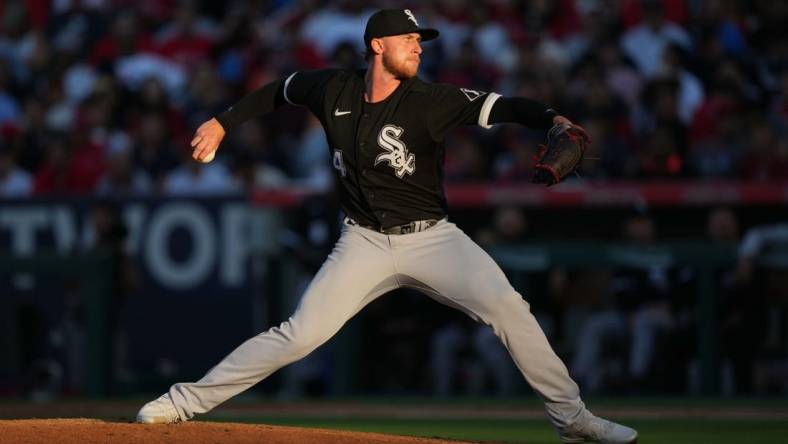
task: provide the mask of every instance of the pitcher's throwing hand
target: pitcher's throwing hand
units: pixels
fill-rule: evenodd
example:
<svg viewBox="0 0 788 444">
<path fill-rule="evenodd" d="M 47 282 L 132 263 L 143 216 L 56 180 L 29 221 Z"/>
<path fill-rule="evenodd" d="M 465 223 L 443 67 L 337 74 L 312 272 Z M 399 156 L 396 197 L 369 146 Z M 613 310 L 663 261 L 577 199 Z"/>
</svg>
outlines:
<svg viewBox="0 0 788 444">
<path fill-rule="evenodd" d="M 207 163 L 213 160 L 215 153 L 225 134 L 225 130 L 216 118 L 212 118 L 201 125 L 196 131 L 191 143 L 193 150 L 192 157 L 196 160 L 203 163 Z"/>
</svg>

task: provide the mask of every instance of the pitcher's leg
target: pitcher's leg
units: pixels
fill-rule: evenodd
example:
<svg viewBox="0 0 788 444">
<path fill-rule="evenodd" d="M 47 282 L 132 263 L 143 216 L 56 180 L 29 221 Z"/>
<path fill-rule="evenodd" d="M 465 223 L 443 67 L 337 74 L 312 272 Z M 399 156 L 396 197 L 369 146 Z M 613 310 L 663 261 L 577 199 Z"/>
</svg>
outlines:
<svg viewBox="0 0 788 444">
<path fill-rule="evenodd" d="M 512 288 L 504 289 L 497 285 L 490 285 L 488 293 L 482 293 L 477 302 L 465 299 L 461 302 L 452 297 L 452 301 L 461 303 L 472 316 L 490 326 L 509 352 L 518 368 L 531 386 L 544 401 L 547 412 L 555 426 L 560 428 L 575 421 L 585 408 L 580 398 L 578 386 L 571 378 L 565 365 L 553 350 L 535 318 L 530 311 L 528 303 Z M 506 279 L 501 272 L 499 279 Z"/>
<path fill-rule="evenodd" d="M 380 236 L 367 236 L 358 228 L 349 228 L 344 233 L 306 291 L 295 313 L 285 322 L 244 342 L 197 382 L 173 384 L 169 393 L 181 419 L 186 420 L 198 413 L 204 413 L 262 380 L 278 369 L 305 356 L 335 334 L 347 320 L 375 298 L 395 287 L 391 258 Z"/>
<path fill-rule="evenodd" d="M 584 410 L 584 405 L 580 398 L 578 386 L 570 377 L 565 365 L 554 352 L 529 308 L 528 304 L 511 286 L 502 271 L 484 251 L 452 224 L 445 223 L 423 232 L 405 236 L 393 245 L 397 271 L 415 280 L 410 284 L 420 288 L 441 302 L 464 311 L 476 320 L 490 325 L 508 350 L 519 369 L 527 381 L 545 402 L 547 412 L 555 426 L 560 428 L 575 421 Z"/>
</svg>

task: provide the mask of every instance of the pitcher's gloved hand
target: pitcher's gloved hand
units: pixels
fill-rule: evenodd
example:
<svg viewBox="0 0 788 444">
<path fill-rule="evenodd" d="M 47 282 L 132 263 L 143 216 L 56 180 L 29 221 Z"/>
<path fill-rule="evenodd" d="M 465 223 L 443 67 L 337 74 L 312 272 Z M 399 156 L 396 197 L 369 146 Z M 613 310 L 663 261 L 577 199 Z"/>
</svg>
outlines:
<svg viewBox="0 0 788 444">
<path fill-rule="evenodd" d="M 549 186 L 556 184 L 577 169 L 582 161 L 585 150 L 590 141 L 585 131 L 582 127 L 573 124 L 564 118 L 563 121 L 556 124 L 549 130 L 546 145 L 541 147 L 541 151 L 536 163 L 532 183 L 543 183 Z"/>
</svg>

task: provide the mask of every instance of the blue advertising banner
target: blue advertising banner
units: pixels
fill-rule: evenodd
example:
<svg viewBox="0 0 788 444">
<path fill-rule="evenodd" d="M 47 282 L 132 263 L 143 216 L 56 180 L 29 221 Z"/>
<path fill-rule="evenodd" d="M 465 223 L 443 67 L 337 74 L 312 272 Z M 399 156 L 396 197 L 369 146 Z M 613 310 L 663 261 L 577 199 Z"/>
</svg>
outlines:
<svg viewBox="0 0 788 444">
<path fill-rule="evenodd" d="M 115 243 L 121 258 L 115 273 L 109 313 L 114 350 L 113 371 L 132 382 L 197 377 L 244 340 L 255 333 L 263 317 L 261 300 L 265 296 L 251 274 L 252 254 L 251 211 L 245 196 L 227 198 L 192 199 L 50 200 L 0 201 L 0 251 L 26 258 L 55 252 L 70 256 Z M 10 346 L 21 357 L 14 361 L 15 370 L 22 376 L 36 360 L 79 354 L 79 340 L 66 340 L 59 346 L 50 340 L 67 323 L 87 331 L 70 308 L 73 291 L 43 275 L 0 270 L 0 303 L 13 326 L 8 334 L 21 343 Z M 67 369 L 79 380 L 78 369 Z"/>
<path fill-rule="evenodd" d="M 63 254 L 90 250 L 96 243 L 97 208 L 109 208 L 118 213 L 126 229 L 125 250 L 140 264 L 147 285 L 166 292 L 178 293 L 206 287 L 229 290 L 243 287 L 248 284 L 249 258 L 248 208 L 245 200 L 241 197 L 234 199 L 169 200 L 158 199 L 111 201 L 40 201 L 0 201 L 0 250 L 23 256 L 54 250 Z"/>
</svg>

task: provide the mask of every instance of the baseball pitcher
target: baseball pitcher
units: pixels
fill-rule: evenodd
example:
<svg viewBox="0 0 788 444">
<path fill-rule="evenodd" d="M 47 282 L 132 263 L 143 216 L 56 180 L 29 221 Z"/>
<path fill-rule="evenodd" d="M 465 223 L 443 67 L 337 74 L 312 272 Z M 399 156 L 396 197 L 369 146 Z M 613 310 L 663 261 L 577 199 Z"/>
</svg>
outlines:
<svg viewBox="0 0 788 444">
<path fill-rule="evenodd" d="M 540 165 L 534 181 L 550 185 L 561 180 L 579 164 L 587 139 L 582 129 L 539 102 L 519 97 L 507 98 L 495 93 L 424 82 L 416 76 L 422 52 L 421 42 L 437 38 L 439 31 L 421 27 L 410 9 L 380 10 L 369 18 L 364 36 L 368 69 L 360 71 L 332 69 L 296 72 L 249 94 L 228 110 L 200 126 L 191 143 L 196 161 L 211 161 L 226 132 L 255 116 L 267 114 L 286 104 L 305 106 L 317 117 L 325 128 L 345 219 L 341 237 L 308 288 L 291 318 L 244 342 L 197 382 L 174 384 L 167 393 L 142 407 L 136 420 L 145 423 L 168 423 L 185 420 L 206 412 L 271 375 L 276 370 L 305 356 L 332 337 L 348 320 L 376 298 L 398 287 L 411 287 L 490 326 L 508 350 L 520 371 L 545 403 L 546 411 L 562 442 L 635 443 L 637 431 L 590 414 L 580 397 L 578 387 L 551 347 L 522 296 L 515 291 L 492 259 L 454 224 L 447 220 L 447 205 L 442 183 L 445 134 L 455 127 L 474 124 L 486 129 L 497 123 L 512 122 L 534 128 L 551 129 L 548 150 Z"/>
</svg>

